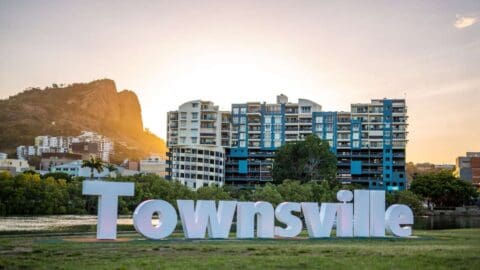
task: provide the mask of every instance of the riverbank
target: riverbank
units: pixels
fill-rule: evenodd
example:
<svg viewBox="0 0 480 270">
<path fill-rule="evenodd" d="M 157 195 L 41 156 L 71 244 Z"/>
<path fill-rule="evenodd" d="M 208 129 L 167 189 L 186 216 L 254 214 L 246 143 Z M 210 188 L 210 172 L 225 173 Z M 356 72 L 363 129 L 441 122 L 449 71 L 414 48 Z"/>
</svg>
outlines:
<svg viewBox="0 0 480 270">
<path fill-rule="evenodd" d="M 0 235 L 24 233 L 47 232 L 95 232 L 97 220 L 97 216 L 91 215 L 48 215 L 44 216 L 8 217 L 0 217 Z M 480 216 L 465 216 L 443 215 L 438 215 L 434 216 L 414 216 L 414 230 L 445 229 L 474 228 L 480 228 Z M 117 221 L 119 230 L 130 231 L 134 232 L 132 217 L 129 215 L 120 215 Z M 181 222 L 176 229 L 181 230 Z M 157 219 L 152 222 L 158 222 Z"/>
<path fill-rule="evenodd" d="M 79 269 L 216 269 L 299 269 L 322 268 L 389 269 L 393 268 L 410 269 L 480 269 L 480 258 L 477 253 L 480 248 L 480 229 L 460 229 L 456 230 L 423 231 L 415 230 L 413 238 L 355 238 L 301 239 L 289 240 L 285 239 L 265 240 L 184 240 L 181 234 L 176 234 L 167 240 L 157 241 L 147 240 L 135 233 L 120 233 L 118 238 L 122 241 L 110 242 L 95 241 L 94 234 L 90 232 L 73 235 L 38 234 L 32 235 L 24 234 L 12 236 L 4 235 L 0 237 L 0 269 L 21 268 L 50 269 L 56 268 Z"/>
</svg>

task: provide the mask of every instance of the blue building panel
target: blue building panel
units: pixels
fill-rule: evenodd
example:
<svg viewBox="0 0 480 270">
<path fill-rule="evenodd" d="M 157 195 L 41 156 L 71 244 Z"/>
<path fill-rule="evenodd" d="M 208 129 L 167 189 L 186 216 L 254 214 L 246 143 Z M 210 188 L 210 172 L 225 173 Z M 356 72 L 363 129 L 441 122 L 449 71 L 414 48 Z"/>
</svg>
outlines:
<svg viewBox="0 0 480 270">
<path fill-rule="evenodd" d="M 233 157 L 248 157 L 248 149 L 246 148 L 232 148 L 230 152 L 230 156 Z"/>
<path fill-rule="evenodd" d="M 248 173 L 248 161 L 246 160 L 239 160 L 238 165 L 238 172 L 242 174 L 244 174 Z"/>
<path fill-rule="evenodd" d="M 352 175 L 361 175 L 362 173 L 362 161 L 358 161 L 352 160 L 350 166 L 350 170 Z"/>
</svg>

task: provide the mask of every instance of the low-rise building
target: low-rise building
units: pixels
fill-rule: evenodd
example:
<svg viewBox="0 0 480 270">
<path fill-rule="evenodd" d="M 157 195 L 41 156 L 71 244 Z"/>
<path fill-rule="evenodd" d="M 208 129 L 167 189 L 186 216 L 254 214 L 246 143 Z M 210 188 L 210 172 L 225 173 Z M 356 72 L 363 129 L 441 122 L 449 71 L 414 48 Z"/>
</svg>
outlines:
<svg viewBox="0 0 480 270">
<path fill-rule="evenodd" d="M 14 175 L 21 173 L 27 170 L 30 168 L 28 163 L 26 160 L 16 159 L 9 159 L 7 158 L 7 154 L 3 153 L 0 153 L 0 171 L 6 171 Z"/>
<path fill-rule="evenodd" d="M 57 166 L 67 164 L 77 160 L 81 160 L 82 156 L 78 154 L 66 153 L 44 153 L 41 155 L 40 166 L 40 171 L 51 171 L 51 168 Z"/>
<path fill-rule="evenodd" d="M 165 178 L 166 174 L 166 172 L 167 164 L 165 159 L 158 155 L 151 155 L 151 156 L 147 158 L 140 161 L 140 172 L 143 173 L 152 173 L 164 178 Z"/>
<path fill-rule="evenodd" d="M 53 166 L 50 168 L 50 172 L 62 172 L 71 175 L 71 176 L 80 177 L 90 178 L 91 174 L 91 169 L 87 167 L 82 167 L 83 161 L 81 160 L 74 160 L 74 161 L 59 165 Z M 111 176 L 110 172 L 108 169 L 104 168 L 101 172 L 98 172 L 98 171 L 94 169 L 94 178 L 105 178 Z"/>
<path fill-rule="evenodd" d="M 454 173 L 455 176 L 465 181 L 470 182 L 475 185 L 480 186 L 480 152 L 467 152 L 465 156 L 458 157 L 456 160 L 456 167 Z"/>
<path fill-rule="evenodd" d="M 76 160 L 71 162 L 51 167 L 49 171 L 52 172 L 62 172 L 70 175 L 76 177 L 83 177 L 87 179 L 91 177 L 91 168 L 87 167 L 82 167 L 83 163 L 83 160 Z M 112 177 L 114 178 L 119 175 L 124 176 L 132 176 L 138 174 L 139 172 L 135 170 L 131 170 L 123 168 L 124 167 L 114 165 L 115 169 L 114 171 L 111 171 L 107 168 L 103 168 L 103 170 L 99 172 L 94 169 L 93 172 L 94 179 L 98 179 Z"/>
</svg>

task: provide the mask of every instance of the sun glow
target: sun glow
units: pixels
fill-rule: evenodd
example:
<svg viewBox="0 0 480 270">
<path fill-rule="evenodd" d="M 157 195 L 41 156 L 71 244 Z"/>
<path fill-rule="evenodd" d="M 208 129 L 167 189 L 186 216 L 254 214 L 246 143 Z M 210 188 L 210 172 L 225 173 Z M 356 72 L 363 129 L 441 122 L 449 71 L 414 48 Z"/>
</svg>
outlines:
<svg viewBox="0 0 480 270">
<path fill-rule="evenodd" d="M 179 50 L 174 52 L 166 61 L 163 68 L 157 67 L 157 74 L 163 74 L 152 79 L 151 84 L 144 88 L 150 89 L 152 99 L 141 101 L 147 106 L 143 108 L 159 108 L 163 111 L 174 110 L 180 105 L 191 100 L 199 99 L 212 101 L 222 109 L 229 110 L 232 103 L 240 102 L 258 101 L 274 102 L 277 94 L 283 93 L 290 97 L 292 102 L 300 98 L 308 98 L 321 104 L 325 101 L 336 106 L 335 100 L 340 100 L 336 93 L 324 83 L 320 82 L 322 78 L 312 72 L 302 59 L 292 57 L 274 50 L 234 48 L 210 48 L 199 50 L 192 49 L 185 51 Z M 158 120 L 159 115 L 164 120 L 164 116 L 152 111 L 152 113 L 145 113 L 144 118 L 151 114 L 153 119 L 145 119 L 150 123 L 155 122 L 159 124 L 151 127 L 161 135 L 165 134 L 165 123 Z M 161 100 L 152 95 L 169 95 L 169 100 Z M 160 89 L 169 93 L 160 93 Z"/>
</svg>

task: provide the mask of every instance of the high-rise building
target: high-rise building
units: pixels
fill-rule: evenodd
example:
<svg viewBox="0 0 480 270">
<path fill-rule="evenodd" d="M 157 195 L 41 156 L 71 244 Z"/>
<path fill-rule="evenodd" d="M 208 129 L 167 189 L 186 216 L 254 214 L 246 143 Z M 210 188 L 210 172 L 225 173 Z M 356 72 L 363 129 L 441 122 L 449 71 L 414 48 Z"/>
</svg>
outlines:
<svg viewBox="0 0 480 270">
<path fill-rule="evenodd" d="M 174 146 L 191 147 L 207 141 L 216 146 L 225 148 L 225 183 L 237 185 L 261 184 L 272 180 L 271 170 L 275 153 L 280 146 L 292 141 L 303 140 L 306 135 L 313 134 L 329 142 L 332 152 L 337 155 L 338 180 L 344 183 L 356 183 L 372 189 L 401 190 L 406 188 L 405 153 L 407 138 L 407 108 L 404 99 L 375 99 L 368 103 L 351 104 L 351 112 L 323 111 L 320 105 L 310 100 L 300 99 L 295 103 L 289 103 L 286 95 L 278 95 L 276 103 L 252 102 L 232 104 L 231 116 L 211 126 L 210 140 L 195 141 L 203 135 L 196 130 L 197 121 L 192 122 L 194 113 L 200 114 L 192 108 L 200 108 L 201 100 L 183 104 L 178 111 L 169 113 L 168 136 L 169 147 Z M 192 166 L 176 167 L 171 172 L 172 178 L 179 179 L 179 174 L 187 175 L 186 168 L 192 171 Z M 172 154 L 179 151 L 173 148 Z M 217 112 L 217 114 L 229 114 Z M 213 106 L 209 101 L 208 105 Z"/>
<path fill-rule="evenodd" d="M 212 184 L 223 185 L 225 172 L 224 168 L 225 148 L 230 146 L 230 112 L 226 111 L 219 111 L 218 107 L 211 102 L 207 101 L 196 100 L 182 104 L 177 111 L 172 111 L 168 113 L 167 137 L 167 145 L 169 148 L 169 178 L 175 179 L 192 188 L 197 188 Z"/>
<path fill-rule="evenodd" d="M 227 149 L 226 168 L 226 183 L 241 185 L 257 184 L 267 182 L 272 180 L 271 170 L 273 162 L 274 155 L 277 148 L 290 141 L 302 140 L 305 136 L 312 133 L 312 112 L 321 112 L 321 106 L 318 104 L 309 100 L 301 99 L 296 103 L 288 103 L 288 98 L 284 95 L 277 96 L 277 102 L 271 104 L 256 102 L 251 102 L 232 105 L 232 140 L 231 147 Z"/>
</svg>

